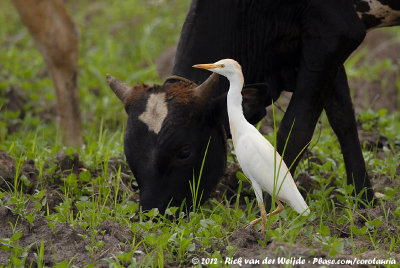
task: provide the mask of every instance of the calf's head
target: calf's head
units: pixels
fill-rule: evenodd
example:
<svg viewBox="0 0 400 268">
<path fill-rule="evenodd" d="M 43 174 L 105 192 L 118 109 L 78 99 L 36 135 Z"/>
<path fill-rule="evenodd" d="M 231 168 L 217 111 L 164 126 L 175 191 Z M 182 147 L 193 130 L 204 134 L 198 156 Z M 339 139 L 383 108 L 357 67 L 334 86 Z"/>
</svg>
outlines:
<svg viewBox="0 0 400 268">
<path fill-rule="evenodd" d="M 218 75 L 213 75 L 199 86 L 189 80 L 179 77 L 169 77 L 162 86 L 156 85 L 152 86 L 142 85 L 130 87 L 117 79 L 108 75 L 107 79 L 110 86 L 123 103 L 128 114 L 128 120 L 124 136 L 124 149 L 127 161 L 138 183 L 140 191 L 140 200 L 143 210 L 158 208 L 162 213 L 167 206 L 180 206 L 184 199 L 188 207 L 192 206 L 192 198 L 189 183 L 194 177 L 197 183 L 204 156 L 205 160 L 201 177 L 199 195 L 203 192 L 202 201 L 207 198 L 223 173 L 226 162 L 226 141 L 222 119 L 225 111 L 218 106 L 224 103 L 220 98 L 213 98 L 213 94 L 218 83 Z M 205 157 L 207 145 L 208 149 Z"/>
<path fill-rule="evenodd" d="M 217 74 L 212 74 L 207 80 L 200 85 L 178 76 L 173 76 L 167 79 L 164 84 L 151 86 L 141 85 L 131 87 L 111 76 L 107 76 L 108 83 L 114 92 L 123 103 L 128 114 L 128 120 L 124 136 L 124 149 L 127 161 L 139 185 L 141 207 L 145 210 L 157 208 L 163 213 L 167 206 L 180 206 L 184 200 L 187 208 L 191 207 L 193 201 L 189 183 L 195 179 L 196 183 L 202 169 L 198 195 L 202 202 L 206 200 L 224 173 L 226 162 L 226 140 L 229 129 L 226 102 L 226 92 L 218 94 L 219 81 Z M 264 84 L 244 89 L 244 113 L 255 123 L 265 115 L 265 107 L 264 100 L 267 93 Z"/>
</svg>

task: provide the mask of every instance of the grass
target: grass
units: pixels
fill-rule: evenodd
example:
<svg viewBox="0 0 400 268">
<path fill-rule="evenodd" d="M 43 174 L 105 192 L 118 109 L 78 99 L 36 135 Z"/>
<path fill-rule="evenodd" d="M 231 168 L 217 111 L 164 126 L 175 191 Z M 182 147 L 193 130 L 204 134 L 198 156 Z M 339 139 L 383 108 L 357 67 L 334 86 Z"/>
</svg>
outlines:
<svg viewBox="0 0 400 268">
<path fill-rule="evenodd" d="M 0 93 L 0 107 L 7 105 L 4 93 L 10 87 L 20 89 L 24 99 L 22 106 L 25 113 L 22 117 L 20 110 L 2 110 L 0 114 L 0 148 L 16 160 L 15 175 L 5 188 L 0 189 L 0 206 L 12 211 L 16 216 L 8 215 L 10 236 L 0 237 L 0 256 L 7 256 L 0 265 L 5 267 L 20 266 L 49 266 L 49 262 L 57 267 L 68 267 L 76 262 L 82 263 L 80 254 L 84 255 L 85 265 L 93 267 L 101 262 L 114 267 L 130 267 L 190 266 L 192 258 L 209 261 L 209 266 L 219 267 L 226 257 L 239 257 L 242 253 L 230 238 L 233 232 L 257 216 L 258 210 L 253 191 L 240 172 L 236 174 L 239 179 L 238 187 L 234 195 L 223 194 L 191 212 L 187 218 L 177 208 L 168 208 L 163 216 L 155 209 L 145 213 L 140 211 L 135 183 L 124 161 L 122 144 L 126 118 L 122 105 L 106 85 L 105 74 L 109 73 L 129 83 L 160 83 L 153 60 L 168 47 L 176 43 L 189 1 L 168 0 L 148 1 L 133 0 L 116 2 L 104 1 L 68 1 L 67 5 L 80 32 L 79 85 L 85 144 L 83 148 L 66 148 L 61 144 L 53 113 L 55 102 L 52 85 L 41 57 L 29 34 L 20 21 L 10 1 L 0 1 Z M 379 147 L 370 148 L 368 139 L 364 140 L 363 152 L 369 172 L 375 184 L 376 191 L 385 195 L 373 209 L 359 210 L 355 205 L 359 200 L 352 195 L 353 187 L 346 184 L 345 169 L 338 142 L 328 124 L 325 115 L 321 118 L 305 159 L 301 161 L 295 177 L 304 177 L 312 187 L 306 200 L 313 212 L 307 217 L 300 217 L 288 207 L 270 221 L 264 238 L 258 241 L 260 249 L 269 245 L 271 241 L 286 243 L 293 246 L 300 244 L 313 250 L 322 250 L 331 258 L 348 254 L 359 255 L 373 249 L 388 258 L 391 254 L 400 254 L 400 194 L 398 166 L 400 161 L 400 113 L 366 109 L 357 113 L 360 126 L 369 139 L 376 132 L 386 137 Z M 385 59 L 372 63 L 368 58 L 368 50 L 363 49 L 355 54 L 346 64 L 350 79 L 362 79 L 380 83 L 384 94 L 391 81 L 386 75 L 397 70 L 398 63 Z M 54 258 L 48 239 L 65 229 L 77 234 L 76 241 L 83 241 L 83 248 L 66 259 Z M 60 150 L 64 150 L 65 159 L 76 160 L 76 153 L 84 166 L 77 170 L 61 169 L 57 155 Z M 49 234 L 28 242 L 26 229 L 40 223 L 50 230 Z M 23 166 L 31 159 L 38 171 L 36 183 Z M 119 242 L 110 246 L 111 231 L 120 231 Z M 297 256 L 293 247 L 284 247 L 287 257 Z M 238 167 L 233 153 L 228 158 L 229 167 Z M 394 29 L 387 32 L 399 40 L 400 30 Z M 400 79 L 396 75 L 394 83 L 399 91 Z M 110 228 L 103 227 L 111 221 L 117 223 Z M 265 137 L 273 143 L 274 137 L 272 133 Z M 57 202 L 51 204 L 52 194 L 56 196 Z M 366 102 L 372 102 L 374 97 L 366 96 Z M 280 120 L 282 113 L 276 112 L 276 119 Z M 193 195 L 202 195 L 194 190 Z"/>
</svg>

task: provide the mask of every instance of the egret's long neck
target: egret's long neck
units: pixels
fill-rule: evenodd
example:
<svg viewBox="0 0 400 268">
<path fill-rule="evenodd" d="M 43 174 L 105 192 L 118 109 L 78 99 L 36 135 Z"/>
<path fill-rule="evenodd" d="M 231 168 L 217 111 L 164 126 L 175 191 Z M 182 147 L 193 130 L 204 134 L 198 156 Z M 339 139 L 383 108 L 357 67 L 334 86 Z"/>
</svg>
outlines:
<svg viewBox="0 0 400 268">
<path fill-rule="evenodd" d="M 235 134 L 242 125 L 248 123 L 245 118 L 243 114 L 242 105 L 242 98 L 241 91 L 244 83 L 244 79 L 242 74 L 239 72 L 227 78 L 230 83 L 230 87 L 227 96 L 227 106 L 231 133 L 234 137 Z"/>
</svg>

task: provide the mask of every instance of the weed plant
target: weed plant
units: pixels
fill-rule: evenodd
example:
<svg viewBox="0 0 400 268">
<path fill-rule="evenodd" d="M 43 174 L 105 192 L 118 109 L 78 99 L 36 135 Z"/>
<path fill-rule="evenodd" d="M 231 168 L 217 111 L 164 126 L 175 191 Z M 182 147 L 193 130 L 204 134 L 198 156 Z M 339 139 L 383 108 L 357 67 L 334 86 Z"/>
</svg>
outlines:
<svg viewBox="0 0 400 268">
<path fill-rule="evenodd" d="M 168 47 L 176 44 L 190 1 L 169 0 L 89 1 L 67 1 L 67 6 L 78 28 L 80 36 L 79 93 L 82 108 L 85 145 L 81 148 L 67 148 L 61 144 L 54 114 L 55 99 L 51 82 L 41 56 L 27 30 L 23 26 L 10 0 L 0 1 L 0 149 L 15 159 L 15 175 L 0 191 L 0 207 L 11 211 L 15 217 L 7 225 L 12 234 L 0 238 L 0 256 L 8 256 L 0 266 L 9 267 L 46 267 L 51 255 L 51 243 L 39 237 L 34 242 L 26 244 L 23 223 L 33 226 L 39 221 L 45 222 L 55 235 L 62 225 L 80 231 L 79 236 L 85 243 L 86 266 L 93 267 L 104 261 L 112 267 L 159 267 L 170 265 L 185 267 L 192 265 L 191 258 L 216 258 L 220 260 L 240 254 L 230 240 L 232 233 L 256 217 L 259 212 L 252 189 L 242 173 L 237 172 L 238 186 L 232 196 L 224 193 L 200 206 L 201 194 L 197 189 L 201 176 L 192 178 L 193 208 L 188 218 L 181 208 L 169 207 L 163 215 L 156 209 L 141 213 L 138 201 L 137 185 L 124 160 L 122 144 L 126 118 L 122 105 L 105 83 L 105 74 L 110 73 L 129 83 L 161 83 L 153 61 Z M 310 217 L 302 217 L 286 206 L 284 211 L 269 220 L 265 236 L 259 243 L 261 249 L 272 241 L 300 244 L 312 249 L 322 249 L 329 258 L 344 254 L 358 255 L 373 250 L 386 257 L 400 253 L 400 180 L 399 176 L 400 150 L 400 113 L 381 110 L 363 110 L 357 115 L 360 129 L 368 133 L 376 131 L 386 140 L 377 147 L 375 140 L 363 140 L 363 154 L 376 191 L 382 197 L 376 201 L 375 208 L 358 209 L 359 198 L 353 196 L 354 187 L 347 184 L 345 168 L 339 145 L 324 114 L 319 122 L 313 138 L 293 178 L 305 178 L 311 187 L 299 186 L 307 194 L 307 202 L 311 209 Z M 383 60 L 375 65 L 358 65 L 369 52 L 361 49 L 346 64 L 350 79 L 358 77 L 375 80 L 387 72 L 398 68 L 397 64 Z M 128 230 L 126 239 L 118 245 L 119 250 L 112 251 L 106 247 L 104 223 L 110 221 Z M 62 150 L 71 160 L 77 155 L 84 166 L 76 170 L 61 170 L 56 155 Z M 5 96 L 10 89 L 21 91 L 23 107 L 14 111 L 5 109 L 8 100 Z M 23 167 L 32 159 L 38 172 L 36 182 L 32 182 Z M 73 256 L 68 259 L 57 259 L 53 267 L 70 267 L 78 257 Z M 233 152 L 228 157 L 229 168 L 238 168 Z M 273 144 L 277 136 L 275 131 L 265 136 Z M 55 204 L 51 204 L 50 195 L 55 192 L 59 199 Z M 278 124 L 283 113 L 277 112 L 274 116 Z M 392 29 L 389 34 L 400 36 L 399 29 Z M 389 80 L 382 79 L 383 93 Z M 287 248 L 287 257 L 292 256 L 291 249 Z M 400 86 L 400 80 L 397 75 L 395 84 Z M 384 211 L 376 216 L 375 211 Z"/>
</svg>

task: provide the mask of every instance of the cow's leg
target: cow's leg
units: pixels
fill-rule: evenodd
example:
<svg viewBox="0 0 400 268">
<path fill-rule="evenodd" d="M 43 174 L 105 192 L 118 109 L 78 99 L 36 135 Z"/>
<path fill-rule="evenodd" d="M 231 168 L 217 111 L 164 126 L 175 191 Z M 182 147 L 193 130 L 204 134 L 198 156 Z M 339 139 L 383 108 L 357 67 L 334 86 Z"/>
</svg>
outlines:
<svg viewBox="0 0 400 268">
<path fill-rule="evenodd" d="M 62 0 L 13 0 L 14 3 L 24 24 L 26 25 L 34 39 L 45 61 L 52 79 L 55 90 L 57 103 L 57 111 L 59 119 L 59 124 L 64 141 L 67 145 L 74 146 L 80 146 L 83 142 L 81 131 L 81 122 L 79 106 L 77 81 L 78 61 L 78 37 L 73 22 L 69 16 Z"/>
<path fill-rule="evenodd" d="M 289 167 L 293 162 L 291 170 L 293 174 L 300 158 L 298 156 L 301 152 L 308 144 L 312 137 L 316 123 L 322 111 L 324 103 L 325 96 L 331 89 L 339 69 L 350 54 L 362 41 L 365 36 L 365 29 L 355 12 L 351 1 L 343 0 L 311 0 L 309 6 L 303 15 L 302 24 L 303 37 L 302 57 L 296 83 L 296 88 L 280 126 L 278 133 L 278 151 L 282 153 L 291 128 L 293 123 L 293 128 L 289 138 L 287 147 L 284 153 L 284 160 Z"/>
<path fill-rule="evenodd" d="M 300 73 L 303 77 L 298 79 L 298 87 L 292 96 L 290 102 L 283 118 L 280 124 L 277 137 L 277 143 L 278 151 L 284 158 L 285 162 L 293 175 L 304 150 L 308 145 L 311 139 L 318 119 L 321 114 L 323 107 L 323 92 L 320 79 L 320 73 L 315 73 L 302 70 Z M 298 90 L 305 88 L 309 83 L 310 85 L 309 90 Z"/>
<path fill-rule="evenodd" d="M 336 78 L 332 94 L 327 98 L 326 98 L 324 106 L 328 119 L 339 141 L 343 155 L 347 173 L 347 178 L 348 184 L 354 183 L 355 187 L 355 191 L 358 195 L 363 189 L 366 189 L 365 198 L 370 202 L 374 197 L 374 195 L 368 175 L 366 171 L 364 159 L 362 153 L 357 130 L 353 107 L 351 100 L 349 87 L 344 67 L 341 67 Z"/>
</svg>

